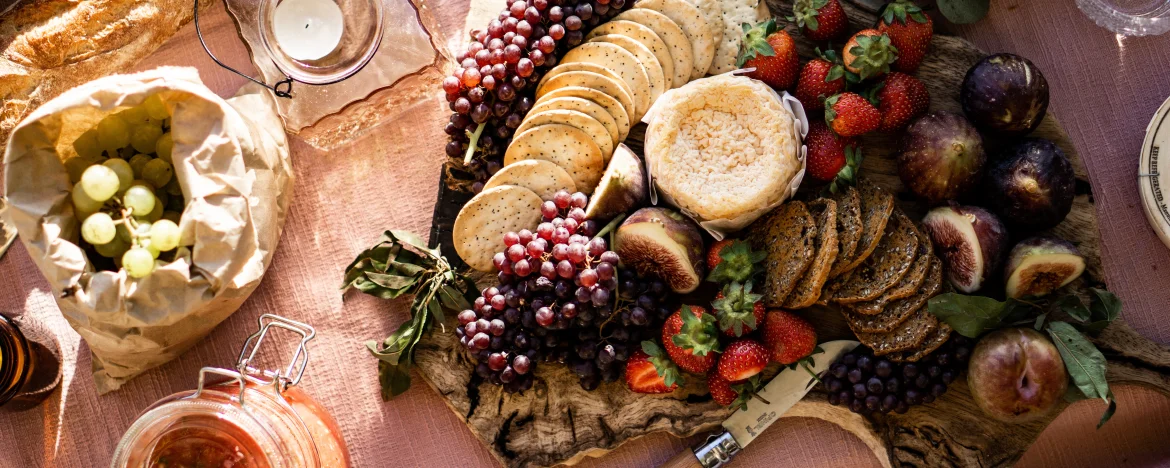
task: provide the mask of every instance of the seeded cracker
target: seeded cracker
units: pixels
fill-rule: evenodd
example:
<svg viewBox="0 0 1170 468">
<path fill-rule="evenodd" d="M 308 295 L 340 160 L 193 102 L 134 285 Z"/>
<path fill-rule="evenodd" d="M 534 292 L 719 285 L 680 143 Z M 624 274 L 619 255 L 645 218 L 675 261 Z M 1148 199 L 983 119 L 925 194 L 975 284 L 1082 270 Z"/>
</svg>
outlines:
<svg viewBox="0 0 1170 468">
<path fill-rule="evenodd" d="M 612 20 L 596 27 L 586 36 L 586 40 L 603 35 L 619 35 L 627 37 L 640 43 L 650 50 L 659 62 L 664 74 L 669 89 L 681 85 L 673 82 L 675 76 L 674 61 L 666 44 L 654 31 L 647 27 L 631 21 Z"/>
<path fill-rule="evenodd" d="M 872 349 L 877 356 L 903 351 L 916 350 L 934 330 L 941 324 L 936 317 L 922 308 L 914 317 L 904 322 L 892 331 L 888 333 L 878 334 L 854 331 L 859 341 Z"/>
<path fill-rule="evenodd" d="M 508 165 L 521 160 L 538 159 L 549 161 L 565 169 L 571 176 L 578 190 L 591 195 L 604 171 L 605 162 L 600 149 L 592 138 L 577 128 L 562 124 L 547 124 L 530 129 L 514 137 L 505 154 L 504 163 Z"/>
<path fill-rule="evenodd" d="M 504 250 L 503 236 L 506 232 L 533 229 L 540 221 L 540 212 L 541 198 L 531 190 L 519 186 L 504 185 L 485 190 L 471 199 L 460 211 L 453 225 L 452 239 L 458 255 L 470 266 L 479 271 L 490 272 L 494 270 L 492 259 L 495 254 Z"/>
<path fill-rule="evenodd" d="M 610 137 L 611 141 L 615 148 L 622 141 L 618 125 L 613 116 L 600 105 L 587 99 L 567 96 L 551 99 L 536 103 L 528 113 L 533 114 L 550 110 L 571 110 L 583 113 L 596 120 L 603 125 Z"/>
<path fill-rule="evenodd" d="M 583 99 L 602 107 L 614 119 L 618 131 L 619 141 L 625 139 L 631 127 L 631 118 L 626 109 L 616 98 L 594 89 L 580 86 L 565 86 L 565 87 L 550 91 L 537 99 L 536 105 L 560 98 L 569 97 Z"/>
<path fill-rule="evenodd" d="M 770 307 L 780 307 L 786 298 L 813 262 L 815 251 L 815 242 L 817 227 L 814 219 L 804 203 L 797 201 L 790 201 L 779 206 L 769 214 L 754 223 L 748 230 L 748 240 L 754 249 L 766 251 L 767 256 L 763 262 L 765 273 L 765 279 L 759 290 L 764 297 L 765 304 Z"/>
<path fill-rule="evenodd" d="M 719 32 L 719 38 L 723 37 L 721 31 L 722 24 L 721 15 L 716 8 L 715 13 L 720 17 L 715 21 L 710 21 L 699 8 L 683 0 L 640 0 L 635 7 L 654 10 L 660 12 L 679 25 L 691 44 L 692 50 L 693 65 L 690 77 L 692 80 L 704 77 L 714 57 L 717 40 L 714 33 Z"/>
<path fill-rule="evenodd" d="M 550 92 L 566 86 L 578 86 L 595 89 L 618 100 L 629 115 L 633 115 L 635 107 L 633 97 L 624 82 L 595 73 L 583 71 L 575 71 L 558 74 L 536 90 L 536 95 L 538 99 Z"/>
<path fill-rule="evenodd" d="M 909 297 L 914 295 L 920 291 L 920 287 L 926 278 L 931 262 L 935 260 L 932 244 L 929 238 L 922 230 L 917 229 L 919 242 L 918 253 L 910 269 L 899 283 L 874 300 L 854 303 L 848 306 L 855 312 L 864 315 L 872 315 L 881 313 L 885 306 L 892 301 Z"/>
<path fill-rule="evenodd" d="M 514 133 L 519 134 L 531 128 L 542 125 L 556 123 L 568 125 L 579 129 L 591 137 L 601 150 L 606 163 L 614 152 L 614 146 L 604 126 L 596 120 L 583 113 L 566 110 L 553 110 L 536 113 L 529 112 Z"/>
<path fill-rule="evenodd" d="M 894 208 L 894 202 L 892 194 L 866 179 L 861 179 L 857 186 L 861 199 L 862 233 L 853 259 L 849 264 L 841 266 L 839 271 L 830 276 L 838 276 L 857 267 L 871 255 L 881 238 Z"/>
<path fill-rule="evenodd" d="M 833 301 L 842 304 L 848 304 L 876 299 L 899 282 L 911 267 L 917 255 L 919 234 L 911 221 L 899 210 L 894 212 L 879 243 L 872 254 L 851 273 L 843 285 L 833 297 Z"/>
<path fill-rule="evenodd" d="M 848 309 L 843 309 L 846 319 L 851 322 L 851 328 L 858 331 L 873 333 L 880 333 L 889 332 L 913 316 L 921 311 L 928 313 L 925 309 L 925 305 L 930 298 L 941 292 L 943 283 L 942 262 L 936 257 L 932 257 L 927 276 L 922 285 L 922 290 L 915 295 L 910 297 L 893 301 L 888 304 L 876 315 L 862 315 Z"/>
<path fill-rule="evenodd" d="M 600 64 L 580 61 L 567 62 L 562 59 L 562 62 L 548 71 L 537 84 L 537 89 L 541 88 L 551 79 L 559 74 L 576 71 L 585 71 L 599 74 L 611 79 L 624 83 L 624 79 L 615 71 L 610 68 Z M 633 89 L 627 84 L 625 89 L 633 95 Z"/>
<path fill-rule="evenodd" d="M 856 187 L 847 186 L 832 197 L 837 206 L 837 235 L 839 243 L 837 258 L 834 262 L 829 274 L 830 279 L 848 271 L 843 268 L 851 263 L 855 254 L 863 230 L 860 195 Z"/>
<path fill-rule="evenodd" d="M 753 25 L 765 20 L 771 16 L 764 0 L 720 0 L 720 4 L 723 18 L 723 37 L 717 48 L 716 54 L 708 73 L 714 75 L 728 72 L 736 69 L 736 61 L 741 45 L 743 33 L 742 24 L 746 23 Z"/>
<path fill-rule="evenodd" d="M 838 248 L 836 203 L 832 199 L 822 198 L 811 201 L 806 205 L 816 222 L 816 235 L 815 240 L 816 252 L 812 263 L 784 303 L 785 308 L 795 309 L 808 307 L 814 304 L 819 297 L 822 289 L 828 277 L 829 270 L 836 257 Z"/>
<path fill-rule="evenodd" d="M 675 88 L 689 82 L 693 66 L 693 60 L 692 45 L 679 25 L 657 11 L 640 8 L 635 8 L 623 12 L 613 19 L 618 20 L 626 20 L 641 24 L 652 30 L 667 46 L 673 62 L 674 75 L 672 80 Z"/>
<path fill-rule="evenodd" d="M 561 189 L 572 193 L 577 191 L 576 186 L 569 173 L 559 166 L 548 161 L 532 159 L 519 161 L 504 167 L 490 178 L 484 185 L 484 189 L 505 185 L 514 185 L 527 188 L 537 194 L 543 200 L 551 200 L 554 194 Z"/>
<path fill-rule="evenodd" d="M 635 106 L 639 113 L 644 113 L 652 103 L 652 93 L 649 74 L 634 54 L 617 44 L 599 41 L 583 43 L 572 49 L 562 57 L 560 66 L 572 63 L 589 64 L 604 67 L 625 83 L 631 91 L 635 102 Z"/>
<path fill-rule="evenodd" d="M 712 56 L 712 66 L 714 62 L 714 58 L 718 53 L 718 49 L 724 38 L 724 20 L 722 10 L 722 5 L 720 0 L 685 0 L 689 3 L 695 6 L 703 16 L 711 28 L 713 45 Z M 710 67 L 702 72 L 704 76 L 709 73 Z M 741 28 L 736 34 L 742 34 Z"/>
</svg>

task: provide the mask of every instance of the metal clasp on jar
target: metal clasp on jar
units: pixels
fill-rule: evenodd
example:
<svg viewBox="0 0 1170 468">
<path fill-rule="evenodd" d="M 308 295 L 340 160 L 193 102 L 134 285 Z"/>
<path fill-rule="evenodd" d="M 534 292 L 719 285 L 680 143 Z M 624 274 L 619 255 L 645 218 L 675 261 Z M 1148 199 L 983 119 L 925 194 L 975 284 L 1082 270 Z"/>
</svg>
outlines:
<svg viewBox="0 0 1170 468">
<path fill-rule="evenodd" d="M 307 343 L 315 337 L 315 329 L 310 325 L 272 314 L 263 314 L 258 319 L 259 330 L 247 338 L 241 350 L 234 370 L 216 367 L 205 367 L 200 370 L 197 390 L 186 399 L 198 399 L 204 390 L 207 374 L 213 374 L 228 377 L 228 382 L 238 384 L 239 390 L 237 398 L 240 405 L 244 404 L 245 391 L 248 383 L 260 386 L 272 385 L 278 396 L 290 386 L 298 385 L 309 363 Z M 249 365 L 256 356 L 271 327 L 286 329 L 300 336 L 300 341 L 293 354 L 289 363 L 284 370 L 260 370 Z"/>
</svg>

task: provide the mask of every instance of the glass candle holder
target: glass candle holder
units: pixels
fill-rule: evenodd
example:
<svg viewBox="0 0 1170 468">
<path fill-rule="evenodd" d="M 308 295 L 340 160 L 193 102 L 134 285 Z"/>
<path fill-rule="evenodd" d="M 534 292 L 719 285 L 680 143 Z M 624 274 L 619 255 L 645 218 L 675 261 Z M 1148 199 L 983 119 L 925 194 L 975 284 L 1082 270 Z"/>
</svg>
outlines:
<svg viewBox="0 0 1170 468">
<path fill-rule="evenodd" d="M 1170 0 L 1077 0 L 1077 5 L 1086 15 L 1100 26 L 1121 35 L 1131 36 L 1159 35 L 1170 31 Z"/>
<path fill-rule="evenodd" d="M 360 70 L 375 54 L 383 35 L 383 8 L 380 0 L 262 0 L 260 5 L 258 22 L 261 40 L 271 59 L 280 70 L 294 80 L 311 84 L 329 84 L 345 79 Z"/>
</svg>

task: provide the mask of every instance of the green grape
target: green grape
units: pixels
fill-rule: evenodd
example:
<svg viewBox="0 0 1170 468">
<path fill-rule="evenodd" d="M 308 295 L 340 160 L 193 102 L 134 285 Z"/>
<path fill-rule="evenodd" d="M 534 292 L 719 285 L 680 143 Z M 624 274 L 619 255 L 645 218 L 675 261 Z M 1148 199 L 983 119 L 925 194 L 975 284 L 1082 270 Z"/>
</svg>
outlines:
<svg viewBox="0 0 1170 468">
<path fill-rule="evenodd" d="M 156 204 L 156 199 L 150 189 L 136 185 L 129 188 L 123 196 L 122 199 L 124 205 L 131 209 L 134 216 L 146 216 L 153 210 Z"/>
<path fill-rule="evenodd" d="M 126 241 L 119 237 L 115 237 L 111 242 L 104 244 L 94 246 L 97 252 L 104 257 L 109 258 L 120 258 L 128 249 L 130 244 Z"/>
<path fill-rule="evenodd" d="M 163 213 L 165 209 L 163 203 L 156 198 L 154 207 L 151 212 L 141 218 L 147 221 L 152 223 L 157 221 L 161 218 Z"/>
<path fill-rule="evenodd" d="M 130 233 L 130 229 L 127 222 L 117 223 L 117 238 L 127 243 L 132 242 L 133 238 Z"/>
<path fill-rule="evenodd" d="M 156 149 L 156 144 L 162 134 L 161 128 L 154 124 L 150 123 L 144 123 L 133 127 L 130 136 L 130 143 L 133 148 L 140 153 L 154 153 Z"/>
<path fill-rule="evenodd" d="M 97 126 L 97 139 L 100 147 L 107 150 L 114 150 L 122 148 L 129 144 L 129 126 L 125 120 L 115 114 L 107 116 L 100 121 Z"/>
<path fill-rule="evenodd" d="M 94 164 L 93 162 L 83 157 L 78 156 L 69 158 L 64 161 L 64 166 L 68 174 L 72 184 L 77 184 L 81 179 L 83 173 L 88 167 Z"/>
<path fill-rule="evenodd" d="M 180 232 L 178 227 L 174 222 L 164 219 L 153 223 L 151 231 L 151 237 L 152 245 L 162 251 L 168 251 L 177 247 L 180 241 Z"/>
<path fill-rule="evenodd" d="M 156 144 L 156 153 L 157 157 L 167 160 L 171 160 L 173 145 L 173 140 L 170 132 L 168 132 L 163 134 L 158 140 Z"/>
<path fill-rule="evenodd" d="M 97 212 L 87 217 L 81 225 L 81 234 L 83 239 L 93 245 L 100 245 L 110 243 L 116 236 L 116 227 L 113 220 L 108 214 L 101 212 Z"/>
<path fill-rule="evenodd" d="M 143 106 L 134 106 L 136 107 L 131 107 L 117 113 L 117 115 L 127 122 L 130 127 L 133 127 L 150 122 L 150 117 Z"/>
<path fill-rule="evenodd" d="M 78 185 L 84 190 L 89 197 L 98 202 L 104 202 L 112 197 L 120 188 L 120 180 L 117 174 L 109 167 L 102 165 L 94 165 L 85 170 Z"/>
<path fill-rule="evenodd" d="M 176 224 L 176 225 L 180 222 L 181 218 L 181 213 L 177 211 L 164 211 L 163 216 L 162 214 L 162 219 L 170 221 Z"/>
<path fill-rule="evenodd" d="M 166 185 L 164 188 L 166 193 L 170 195 L 177 196 L 182 196 L 182 188 L 179 182 L 177 177 L 172 177 L 170 181 Z"/>
<path fill-rule="evenodd" d="M 153 159 L 149 155 L 143 154 L 136 154 L 128 160 L 131 167 L 136 178 L 140 178 L 145 165 Z"/>
<path fill-rule="evenodd" d="M 119 187 L 117 191 L 118 193 L 122 193 L 129 189 L 134 179 L 133 171 L 129 163 L 122 159 L 112 158 L 104 162 L 102 165 L 110 168 L 117 176 L 119 180 Z"/>
<path fill-rule="evenodd" d="M 73 147 L 79 156 L 83 158 L 93 160 L 101 157 L 103 148 L 99 145 L 98 138 L 98 133 L 96 129 L 90 129 L 79 136 L 73 143 Z"/>
<path fill-rule="evenodd" d="M 134 231 L 134 237 L 141 239 L 149 238 L 152 227 L 152 223 L 148 221 L 142 220 L 136 220 L 137 226 Z"/>
<path fill-rule="evenodd" d="M 158 93 L 149 97 L 143 102 L 142 106 L 146 111 L 150 118 L 161 121 L 170 117 L 170 114 Z"/>
<path fill-rule="evenodd" d="M 71 192 L 71 197 L 75 211 L 75 216 L 79 219 L 83 219 L 85 218 L 78 215 L 81 213 L 94 213 L 100 210 L 104 203 L 93 200 L 85 191 L 76 188 Z"/>
<path fill-rule="evenodd" d="M 140 247 L 131 247 L 122 257 L 122 266 L 130 277 L 135 278 L 141 278 L 150 274 L 154 268 L 154 258 L 147 249 Z"/>
<path fill-rule="evenodd" d="M 156 188 L 163 188 L 171 179 L 173 175 L 173 168 L 169 163 L 162 159 L 153 159 L 146 164 L 142 171 L 141 178 L 152 184 Z"/>
<path fill-rule="evenodd" d="M 151 239 L 147 238 L 139 241 L 139 245 L 146 250 L 152 255 L 152 259 L 156 259 L 160 256 L 161 252 L 158 248 L 154 246 Z"/>
<path fill-rule="evenodd" d="M 170 196 L 164 191 L 160 189 L 156 189 L 154 192 L 159 206 L 165 207 L 169 202 Z"/>
</svg>

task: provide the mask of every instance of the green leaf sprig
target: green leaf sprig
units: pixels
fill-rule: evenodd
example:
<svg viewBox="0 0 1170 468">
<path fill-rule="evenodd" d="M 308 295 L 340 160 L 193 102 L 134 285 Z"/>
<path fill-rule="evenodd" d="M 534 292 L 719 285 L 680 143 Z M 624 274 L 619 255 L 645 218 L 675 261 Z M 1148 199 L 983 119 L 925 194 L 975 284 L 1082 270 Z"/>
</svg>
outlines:
<svg viewBox="0 0 1170 468">
<path fill-rule="evenodd" d="M 478 293 L 475 283 L 453 269 L 437 248 L 431 250 L 418 235 L 406 231 L 388 230 L 374 246 L 360 253 L 346 269 L 342 292 L 352 288 L 383 299 L 395 299 L 407 293 L 414 296 L 411 306 L 411 319 L 405 322 L 392 334 L 380 342 L 371 340 L 365 344 L 372 354 L 379 359 L 379 376 L 382 398 L 388 400 L 406 391 L 411 385 L 410 368 L 413 364 L 413 351 L 420 338 L 437 323 L 441 326 L 445 318 L 442 309 L 459 310 L 469 309 Z"/>
<path fill-rule="evenodd" d="M 1098 429 L 1114 415 L 1117 405 L 1106 379 L 1107 359 L 1085 334 L 1095 335 L 1103 330 L 1120 315 L 1122 304 L 1117 296 L 1103 289 L 1090 288 L 1090 300 L 1087 306 L 1078 295 L 1067 293 L 1049 298 L 1010 299 L 1003 301 L 981 296 L 970 296 L 954 293 L 943 294 L 930 299 L 927 309 L 963 336 L 976 338 L 989 331 L 1007 327 L 1030 326 L 1049 335 L 1061 356 L 1073 385 L 1081 395 L 1070 394 L 1069 399 L 1100 398 L 1108 405 L 1098 424 Z M 1072 320 L 1050 320 L 1059 311 Z"/>
</svg>

